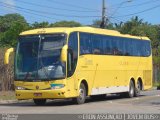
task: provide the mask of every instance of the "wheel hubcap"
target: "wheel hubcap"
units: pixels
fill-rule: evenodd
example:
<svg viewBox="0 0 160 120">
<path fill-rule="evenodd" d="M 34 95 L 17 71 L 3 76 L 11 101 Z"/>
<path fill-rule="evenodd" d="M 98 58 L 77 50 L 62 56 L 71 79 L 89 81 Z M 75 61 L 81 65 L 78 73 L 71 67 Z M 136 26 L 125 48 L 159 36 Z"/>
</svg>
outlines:
<svg viewBox="0 0 160 120">
<path fill-rule="evenodd" d="M 79 91 L 79 99 L 82 100 L 84 99 L 84 91 L 85 90 L 81 89 Z"/>
<path fill-rule="evenodd" d="M 130 88 L 130 94 L 133 95 L 134 93 L 134 89 L 132 85 Z"/>
<path fill-rule="evenodd" d="M 137 92 L 139 93 L 141 88 L 139 83 L 138 81 L 137 88 Z"/>
</svg>

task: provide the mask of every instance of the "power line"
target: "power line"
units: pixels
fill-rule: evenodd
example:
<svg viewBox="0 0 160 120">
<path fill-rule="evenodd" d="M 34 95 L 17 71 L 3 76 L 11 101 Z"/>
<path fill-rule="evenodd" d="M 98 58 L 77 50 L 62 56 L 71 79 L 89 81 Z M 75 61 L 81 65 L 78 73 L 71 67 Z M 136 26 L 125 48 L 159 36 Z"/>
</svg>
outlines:
<svg viewBox="0 0 160 120">
<path fill-rule="evenodd" d="M 111 5 L 113 7 L 114 6 L 118 6 L 127 1 L 124 1 L 119 3 Z M 136 1 L 138 0 L 133 0 Z"/>
<path fill-rule="evenodd" d="M 158 2 L 160 0 L 149 0 L 149 1 L 137 4 L 133 5 L 126 6 L 120 7 L 123 8 L 133 7 L 137 7 L 143 5 L 144 5 L 155 2 Z"/>
<path fill-rule="evenodd" d="M 38 14 L 31 12 L 21 9 L 21 11 L 26 13 L 31 14 L 38 16 L 40 16 L 44 18 L 44 17 L 49 19 L 54 20 L 52 19 L 59 20 L 51 17 L 50 17 L 39 14 Z M 14 9 L 16 7 L 4 5 L 0 5 L 2 6 L 10 9 Z"/>
<path fill-rule="evenodd" d="M 96 11 L 87 11 L 74 9 L 66 9 L 62 8 L 64 9 L 60 8 L 51 6 L 38 4 L 37 3 L 29 2 L 19 0 L 15 0 L 24 4 L 35 6 L 42 7 L 42 8 L 46 7 L 44 8 L 54 9 L 62 11 L 76 12 L 98 12 Z"/>
<path fill-rule="evenodd" d="M 84 18 L 97 17 L 101 17 L 99 16 L 82 16 L 70 15 L 60 14 L 48 12 L 40 11 L 35 10 L 21 7 L 20 6 L 12 5 L 2 2 L 0 2 L 1 3 L 5 5 L 11 6 L 16 8 L 25 10 L 33 12 L 45 14 L 59 16 L 67 17 L 71 17 Z"/>
<path fill-rule="evenodd" d="M 137 12 L 125 15 L 114 17 L 110 17 L 112 18 L 125 17 L 126 17 L 138 14 L 146 12 L 157 8 L 160 7 L 160 5 L 158 5 L 144 10 L 142 11 Z"/>
<path fill-rule="evenodd" d="M 100 11 L 98 10 L 84 7 L 71 4 L 59 2 L 54 0 L 46 0 L 52 2 L 52 1 L 56 4 L 58 4 L 71 7 L 84 9 L 89 10 L 96 11 Z"/>
<path fill-rule="evenodd" d="M 113 17 L 116 13 L 122 6 L 123 4 L 127 3 L 132 2 L 132 0 L 128 0 L 124 2 L 120 2 L 122 3 L 120 4 L 119 5 L 115 10 L 110 17 Z"/>
<path fill-rule="evenodd" d="M 118 9 L 122 8 L 133 7 L 137 7 L 141 5 L 145 5 L 150 3 L 153 2 L 157 2 L 160 0 L 149 0 L 149 1 L 138 4 L 127 6 L 122 6 L 122 3 L 125 3 L 123 2 L 119 3 L 119 5 L 116 9 L 113 14 L 109 16 L 111 19 L 114 19 L 118 17 L 125 17 L 125 15 L 114 17 L 113 17 L 115 13 L 115 11 L 116 13 Z M 126 16 L 132 16 L 130 15 L 138 14 L 142 12 L 146 12 L 146 10 L 144 11 L 137 12 L 135 13 L 129 14 Z M 153 8 L 154 8 L 154 7 L 153 6 Z M 148 12 L 148 9 L 147 10 Z"/>
<path fill-rule="evenodd" d="M 122 22 L 122 21 L 116 18 L 110 18 L 120 23 Z"/>
</svg>

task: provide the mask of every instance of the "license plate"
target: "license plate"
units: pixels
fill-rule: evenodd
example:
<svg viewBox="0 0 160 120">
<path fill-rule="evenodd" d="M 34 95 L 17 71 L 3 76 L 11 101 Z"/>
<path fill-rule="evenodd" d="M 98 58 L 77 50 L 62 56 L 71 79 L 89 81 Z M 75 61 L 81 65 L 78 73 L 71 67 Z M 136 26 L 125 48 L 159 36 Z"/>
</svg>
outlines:
<svg viewBox="0 0 160 120">
<path fill-rule="evenodd" d="M 42 93 L 34 93 L 34 96 L 37 97 L 41 97 L 42 95 Z"/>
</svg>

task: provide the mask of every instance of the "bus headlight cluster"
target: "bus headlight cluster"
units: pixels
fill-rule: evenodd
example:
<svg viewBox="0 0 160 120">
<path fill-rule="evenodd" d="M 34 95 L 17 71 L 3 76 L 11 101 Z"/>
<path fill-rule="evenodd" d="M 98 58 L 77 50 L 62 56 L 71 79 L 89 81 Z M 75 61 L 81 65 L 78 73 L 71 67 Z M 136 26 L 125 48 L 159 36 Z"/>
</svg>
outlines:
<svg viewBox="0 0 160 120">
<path fill-rule="evenodd" d="M 16 86 L 16 90 L 25 90 L 25 88 L 20 86 Z"/>
<path fill-rule="evenodd" d="M 65 85 L 63 84 L 51 84 L 51 89 L 60 89 L 65 87 Z"/>
</svg>

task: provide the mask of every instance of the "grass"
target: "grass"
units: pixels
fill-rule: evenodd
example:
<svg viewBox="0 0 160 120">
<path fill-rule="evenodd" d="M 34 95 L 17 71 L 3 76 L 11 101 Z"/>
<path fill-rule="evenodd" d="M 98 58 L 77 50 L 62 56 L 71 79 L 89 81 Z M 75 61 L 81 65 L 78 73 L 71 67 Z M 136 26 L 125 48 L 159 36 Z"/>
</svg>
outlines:
<svg viewBox="0 0 160 120">
<path fill-rule="evenodd" d="M 160 81 L 157 82 L 152 85 L 155 87 L 157 87 L 158 90 L 160 90 Z"/>
<path fill-rule="evenodd" d="M 15 96 L 15 92 L 13 91 L 0 91 L 0 100 L 16 100 Z"/>
<path fill-rule="evenodd" d="M 157 82 L 153 83 L 153 86 L 155 87 L 160 86 L 160 82 Z"/>
</svg>

